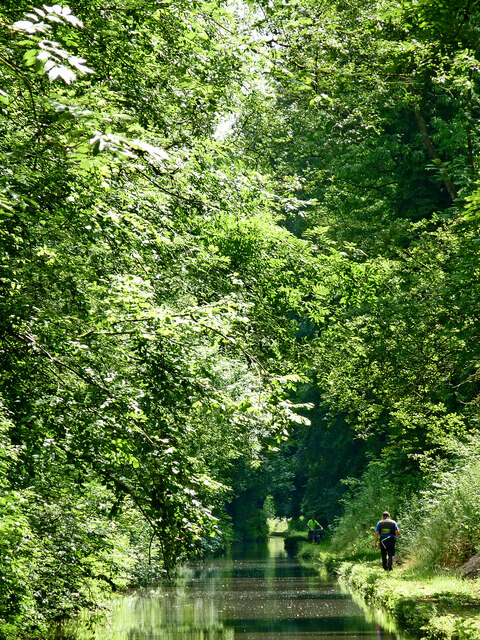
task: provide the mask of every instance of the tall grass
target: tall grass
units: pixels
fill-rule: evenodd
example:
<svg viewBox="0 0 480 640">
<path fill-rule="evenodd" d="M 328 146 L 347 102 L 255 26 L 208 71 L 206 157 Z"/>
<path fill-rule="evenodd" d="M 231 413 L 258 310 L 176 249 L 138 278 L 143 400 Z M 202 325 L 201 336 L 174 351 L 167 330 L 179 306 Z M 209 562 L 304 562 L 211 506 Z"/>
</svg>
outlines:
<svg viewBox="0 0 480 640">
<path fill-rule="evenodd" d="M 410 515 L 411 521 L 416 517 L 416 534 L 411 536 L 409 543 L 409 552 L 414 565 L 431 569 L 459 567 L 480 550 L 480 511 L 479 507 L 480 485 L 480 459 L 474 458 L 459 463 L 456 468 L 442 473 L 427 491 L 423 492 L 415 514 Z M 411 522 L 411 529 L 415 523 Z"/>
<path fill-rule="evenodd" d="M 384 510 L 389 510 L 394 519 L 405 501 L 405 492 L 401 491 L 392 472 L 391 461 L 379 461 L 371 462 L 360 481 L 350 481 L 350 487 L 344 500 L 345 509 L 343 515 L 337 520 L 332 540 L 332 547 L 338 552 L 347 552 L 351 554 L 371 552 L 376 524 L 381 517 Z"/>
</svg>

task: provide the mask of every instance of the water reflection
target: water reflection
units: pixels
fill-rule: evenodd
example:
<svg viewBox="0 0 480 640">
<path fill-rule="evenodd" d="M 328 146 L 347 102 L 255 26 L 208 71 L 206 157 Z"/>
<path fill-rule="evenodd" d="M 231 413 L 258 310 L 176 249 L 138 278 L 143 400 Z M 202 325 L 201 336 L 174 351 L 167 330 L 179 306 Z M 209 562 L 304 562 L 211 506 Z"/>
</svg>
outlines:
<svg viewBox="0 0 480 640">
<path fill-rule="evenodd" d="M 284 552 L 282 539 L 273 538 L 268 547 L 240 551 L 233 557 L 183 568 L 175 582 L 163 585 L 158 589 L 119 599 L 109 620 L 96 627 L 93 632 L 79 630 L 71 639 L 82 640 L 207 640 L 302 640 L 402 640 L 398 636 L 380 626 L 373 618 L 369 619 L 347 593 L 342 592 L 336 583 L 319 575 L 317 569 L 303 567 Z"/>
</svg>

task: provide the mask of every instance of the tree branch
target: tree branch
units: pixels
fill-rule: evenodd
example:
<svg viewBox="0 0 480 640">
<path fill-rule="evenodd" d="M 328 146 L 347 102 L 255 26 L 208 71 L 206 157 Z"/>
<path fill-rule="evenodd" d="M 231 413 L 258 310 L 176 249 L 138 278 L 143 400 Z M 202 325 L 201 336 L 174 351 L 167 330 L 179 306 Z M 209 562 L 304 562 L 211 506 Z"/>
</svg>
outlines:
<svg viewBox="0 0 480 640">
<path fill-rule="evenodd" d="M 96 387 L 108 394 L 111 394 L 110 390 L 106 388 L 91 378 L 87 377 L 80 371 L 66 363 L 61 361 L 50 353 L 42 346 L 38 342 L 34 337 L 28 334 L 22 334 L 14 332 L 12 335 L 21 341 L 32 346 L 40 352 L 44 356 L 62 368 L 69 370 L 86 383 Z"/>
<path fill-rule="evenodd" d="M 434 146 L 429 136 L 425 120 L 419 109 L 415 107 L 414 113 L 420 133 L 426 149 L 434 164 L 441 170 L 442 180 L 445 187 L 453 203 L 456 197 L 456 190 L 450 178 L 448 176 L 444 164 Z"/>
<path fill-rule="evenodd" d="M 40 135 L 41 132 L 36 105 L 31 85 L 28 79 L 18 67 L 9 61 L 2 55 L 0 53 L 0 61 L 4 63 L 13 73 L 19 77 L 24 83 L 30 96 L 35 123 L 38 135 Z"/>
</svg>

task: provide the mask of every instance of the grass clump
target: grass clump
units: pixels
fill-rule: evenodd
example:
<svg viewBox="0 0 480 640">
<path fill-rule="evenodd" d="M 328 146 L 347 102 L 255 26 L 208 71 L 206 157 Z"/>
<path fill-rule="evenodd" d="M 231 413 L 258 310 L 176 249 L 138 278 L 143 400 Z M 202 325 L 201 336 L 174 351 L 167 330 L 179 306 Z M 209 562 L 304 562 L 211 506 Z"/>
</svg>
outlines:
<svg viewBox="0 0 480 640">
<path fill-rule="evenodd" d="M 465 580 L 458 574 L 419 569 L 408 563 L 396 567 L 393 572 L 384 572 L 377 553 L 377 559 L 366 559 L 359 556 L 339 556 L 333 544 L 323 549 L 317 547 L 315 559 L 323 565 L 330 574 L 334 574 L 351 589 L 362 597 L 366 603 L 386 612 L 398 627 L 423 640 L 480 640 L 480 587 L 477 581 Z"/>
<path fill-rule="evenodd" d="M 398 568 L 393 572 L 385 573 L 378 563 L 359 564 L 345 559 L 337 568 L 337 574 L 348 586 L 356 591 L 370 604 L 386 611 L 400 628 L 425 640 L 478 640 L 480 636 L 480 595 L 478 585 L 475 581 L 467 581 L 456 575 L 419 572 L 412 568 Z"/>
</svg>

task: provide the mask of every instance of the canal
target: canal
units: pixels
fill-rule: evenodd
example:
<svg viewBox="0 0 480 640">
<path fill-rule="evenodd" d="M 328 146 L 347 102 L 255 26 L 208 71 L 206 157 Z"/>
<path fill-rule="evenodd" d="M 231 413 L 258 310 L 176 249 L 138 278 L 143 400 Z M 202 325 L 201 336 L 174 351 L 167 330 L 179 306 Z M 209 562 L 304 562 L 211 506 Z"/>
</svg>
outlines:
<svg viewBox="0 0 480 640">
<path fill-rule="evenodd" d="M 111 615 L 93 628 L 78 629 L 67 637 L 71 640 L 215 640 L 401 640 L 400 636 L 386 629 L 370 614 L 366 613 L 336 581 L 320 576 L 317 569 L 301 566 L 298 561 L 285 553 L 282 538 L 272 538 L 268 547 L 257 547 L 235 553 L 232 557 L 211 560 L 205 563 L 182 568 L 174 582 L 167 582 L 154 589 L 123 597 L 116 602 Z"/>
</svg>

